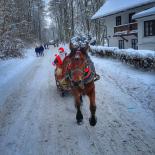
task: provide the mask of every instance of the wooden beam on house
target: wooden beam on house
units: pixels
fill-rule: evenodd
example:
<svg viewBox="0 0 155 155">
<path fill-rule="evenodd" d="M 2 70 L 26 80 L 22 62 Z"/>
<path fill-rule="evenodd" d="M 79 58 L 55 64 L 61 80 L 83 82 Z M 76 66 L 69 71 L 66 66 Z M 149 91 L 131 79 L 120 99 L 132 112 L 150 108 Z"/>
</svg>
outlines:
<svg viewBox="0 0 155 155">
<path fill-rule="evenodd" d="M 138 34 L 136 33 L 133 34 L 133 35 L 138 38 Z"/>
<path fill-rule="evenodd" d="M 126 37 L 120 36 L 121 38 L 127 42 L 128 42 L 128 39 L 124 38 Z"/>
</svg>

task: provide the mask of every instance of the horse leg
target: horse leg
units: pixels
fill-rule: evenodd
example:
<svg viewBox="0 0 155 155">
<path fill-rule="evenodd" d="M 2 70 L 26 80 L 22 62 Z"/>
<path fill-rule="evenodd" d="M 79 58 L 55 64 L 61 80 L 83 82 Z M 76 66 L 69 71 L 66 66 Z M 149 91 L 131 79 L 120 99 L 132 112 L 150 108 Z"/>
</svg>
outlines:
<svg viewBox="0 0 155 155">
<path fill-rule="evenodd" d="M 96 111 L 96 107 L 95 98 L 95 88 L 93 88 L 94 90 L 88 95 L 89 97 L 90 103 L 90 107 L 91 117 L 89 118 L 89 122 L 91 126 L 95 126 L 97 122 L 97 119 L 95 115 Z"/>
<path fill-rule="evenodd" d="M 83 119 L 83 116 L 81 110 L 81 105 L 80 96 L 78 97 L 76 97 L 75 102 L 77 110 L 76 117 L 77 122 L 79 125 L 82 121 Z"/>
<path fill-rule="evenodd" d="M 80 98 L 81 104 L 83 101 L 82 94 L 81 96 L 80 94 Z"/>
<path fill-rule="evenodd" d="M 96 106 L 92 105 L 90 105 L 91 117 L 89 118 L 89 122 L 91 126 L 95 126 L 97 122 L 97 117 L 95 115 L 96 110 Z"/>
<path fill-rule="evenodd" d="M 83 106 L 83 96 L 81 94 L 80 97 L 81 106 Z"/>
</svg>

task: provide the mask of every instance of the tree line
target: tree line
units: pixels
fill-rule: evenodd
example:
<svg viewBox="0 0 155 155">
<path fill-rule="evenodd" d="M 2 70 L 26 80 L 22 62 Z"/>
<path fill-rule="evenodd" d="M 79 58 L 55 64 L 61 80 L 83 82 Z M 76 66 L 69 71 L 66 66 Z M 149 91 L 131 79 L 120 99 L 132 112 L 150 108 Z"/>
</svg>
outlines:
<svg viewBox="0 0 155 155">
<path fill-rule="evenodd" d="M 70 37 L 79 34 L 89 35 L 94 36 L 97 40 L 98 44 L 102 42 L 105 31 L 104 26 L 104 21 L 96 20 L 91 20 L 91 18 L 95 13 L 103 4 L 105 0 L 50 0 L 49 5 L 50 16 L 54 24 L 53 28 L 54 30 L 54 35 L 55 39 L 56 37 L 61 41 L 69 41 Z"/>
<path fill-rule="evenodd" d="M 36 41 L 41 41 L 43 36 L 42 30 L 44 26 L 44 9 L 45 5 L 43 0 L 0 0 L 0 57 L 2 57 L 11 52 L 13 53 L 14 52 L 20 50 L 24 44 L 24 42 L 28 42 L 28 43 Z"/>
<path fill-rule="evenodd" d="M 46 23 L 45 16 L 47 16 L 47 12 L 45 10 L 45 0 L 0 0 L 0 58 L 5 57 L 11 53 L 14 57 L 15 54 L 19 55 L 24 43 L 41 42 L 48 42 L 53 36 L 53 39 L 57 39 L 60 41 L 68 42 L 72 36 L 78 34 L 91 35 L 97 39 L 98 43 L 102 42 L 103 37 L 105 30 L 104 32 L 103 20 L 91 20 L 92 15 L 102 6 L 104 0 L 49 0 L 49 9 L 48 9 L 52 21 L 50 29 L 45 27 Z"/>
</svg>

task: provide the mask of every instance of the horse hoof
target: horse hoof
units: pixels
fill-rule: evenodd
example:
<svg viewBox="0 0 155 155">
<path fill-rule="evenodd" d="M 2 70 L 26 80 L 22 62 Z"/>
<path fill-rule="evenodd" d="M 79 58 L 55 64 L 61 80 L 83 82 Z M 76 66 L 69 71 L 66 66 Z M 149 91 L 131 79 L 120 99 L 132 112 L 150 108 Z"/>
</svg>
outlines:
<svg viewBox="0 0 155 155">
<path fill-rule="evenodd" d="M 78 124 L 82 122 L 83 120 L 83 116 L 81 112 L 78 112 L 76 116 L 76 119 Z"/>
<path fill-rule="evenodd" d="M 78 125 L 82 125 L 83 124 L 83 120 L 78 120 L 77 123 Z"/>
<path fill-rule="evenodd" d="M 94 116 L 90 118 L 89 117 L 89 122 L 91 126 L 95 126 L 97 122 L 97 118 Z"/>
<path fill-rule="evenodd" d="M 61 92 L 61 97 L 64 97 L 65 95 L 65 93 L 63 92 Z"/>
</svg>

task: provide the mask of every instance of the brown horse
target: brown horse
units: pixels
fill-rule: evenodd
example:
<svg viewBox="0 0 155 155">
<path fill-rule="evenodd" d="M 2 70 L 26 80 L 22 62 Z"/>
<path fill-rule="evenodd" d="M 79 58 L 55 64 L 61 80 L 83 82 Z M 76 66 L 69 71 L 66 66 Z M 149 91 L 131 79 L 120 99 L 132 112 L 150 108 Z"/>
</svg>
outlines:
<svg viewBox="0 0 155 155">
<path fill-rule="evenodd" d="M 64 69 L 66 73 L 66 78 L 67 76 L 71 87 L 71 90 L 75 100 L 75 106 L 77 110 L 76 117 L 77 123 L 80 124 L 82 123 L 83 117 L 81 110 L 82 95 L 85 94 L 89 97 L 90 103 L 90 107 L 91 117 L 89 118 L 89 122 L 91 126 L 95 126 L 97 122 L 97 119 L 95 115 L 96 110 L 95 95 L 95 91 L 94 76 L 95 74 L 89 62 L 87 51 L 88 47 L 88 44 L 87 47 L 79 50 L 72 50 L 71 43 L 70 46 L 71 52 L 64 61 Z M 66 70 L 67 68 L 67 72 Z"/>
</svg>

